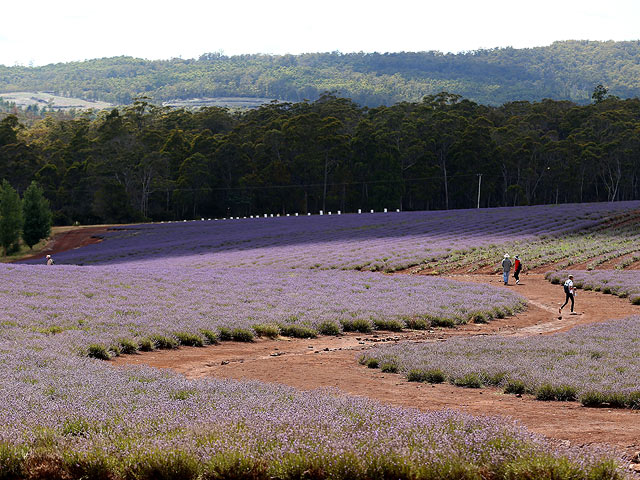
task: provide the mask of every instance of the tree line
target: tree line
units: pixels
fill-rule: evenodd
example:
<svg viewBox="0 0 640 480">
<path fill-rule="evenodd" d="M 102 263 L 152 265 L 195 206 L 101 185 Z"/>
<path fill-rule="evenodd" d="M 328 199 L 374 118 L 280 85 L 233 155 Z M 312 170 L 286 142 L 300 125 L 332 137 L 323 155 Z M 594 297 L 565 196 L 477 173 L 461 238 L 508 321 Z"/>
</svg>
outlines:
<svg viewBox="0 0 640 480">
<path fill-rule="evenodd" d="M 640 100 L 611 97 L 602 85 L 594 93 L 592 105 L 579 105 L 568 101 L 512 102 L 498 107 L 484 106 L 447 92 L 426 96 L 423 100 L 373 108 L 361 107 L 350 99 L 326 93 L 314 102 L 276 102 L 242 112 L 213 107 L 195 110 L 163 108 L 138 98 L 132 105 L 103 112 L 89 112 L 75 118 L 46 117 L 26 127 L 14 115 L 5 115 L 0 121 L 0 176 L 22 193 L 35 179 L 50 203 L 56 224 L 84 224 L 276 214 L 381 209 L 424 210 L 578 202 L 631 200 L 640 198 Z"/>
<path fill-rule="evenodd" d="M 35 67 L 15 66 L 0 66 L 0 92 L 23 91 L 52 91 L 58 95 L 130 105 L 135 97 L 146 95 L 155 102 L 202 97 L 262 97 L 294 102 L 317 99 L 326 91 L 334 91 L 364 106 L 392 105 L 402 101 L 414 102 L 442 91 L 455 92 L 477 103 L 496 105 L 519 100 L 538 101 L 547 98 L 572 101 L 583 104 L 589 103 L 592 86 L 602 82 L 614 94 L 623 98 L 640 96 L 640 42 L 562 41 L 549 46 L 523 49 L 506 48 L 486 49 L 455 54 L 434 51 L 385 53 L 309 53 L 297 55 L 244 55 L 228 56 L 218 53 L 207 53 L 196 59 L 178 59 L 152 61 L 129 57 L 105 58 Z"/>
</svg>

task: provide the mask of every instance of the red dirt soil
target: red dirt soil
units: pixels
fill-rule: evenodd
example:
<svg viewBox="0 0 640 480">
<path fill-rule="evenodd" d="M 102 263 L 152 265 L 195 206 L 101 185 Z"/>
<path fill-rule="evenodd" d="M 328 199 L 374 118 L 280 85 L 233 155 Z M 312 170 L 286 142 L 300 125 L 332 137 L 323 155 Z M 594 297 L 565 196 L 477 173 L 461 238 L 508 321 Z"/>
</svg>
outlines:
<svg viewBox="0 0 640 480">
<path fill-rule="evenodd" d="M 413 331 L 398 333 L 380 332 L 368 335 L 351 333 L 338 337 L 322 337 L 315 339 L 282 338 L 275 340 L 259 339 L 252 343 L 225 342 L 219 345 L 201 348 L 187 347 L 122 356 L 111 361 L 115 366 L 144 365 L 173 370 L 193 379 L 211 377 L 258 380 L 289 385 L 299 389 L 335 388 L 350 395 L 365 396 L 392 405 L 429 410 L 448 408 L 457 409 L 476 415 L 501 415 L 515 419 L 533 431 L 565 444 L 582 445 L 595 444 L 614 448 L 627 458 L 637 455 L 640 448 L 640 412 L 622 409 L 586 408 L 575 402 L 543 402 L 526 395 L 518 396 L 504 394 L 497 388 L 469 389 L 445 384 L 435 385 L 411 383 L 399 374 L 386 373 L 360 365 L 356 359 L 363 351 L 380 342 L 419 341 L 443 341 L 454 336 L 467 335 L 497 335 L 516 336 L 547 335 L 567 330 L 575 326 L 640 315 L 640 306 L 633 305 L 626 299 L 591 291 L 579 291 L 576 297 L 576 315 L 570 315 L 566 307 L 562 319 L 558 319 L 558 306 L 564 299 L 562 288 L 545 280 L 542 274 L 523 274 L 520 285 L 503 286 L 501 275 L 461 274 L 448 276 L 457 280 L 490 284 L 515 291 L 526 297 L 529 303 L 527 310 L 510 318 L 494 320 L 487 324 L 472 324 L 449 329 L 436 329 L 426 332 Z M 107 227 L 86 227 L 71 230 L 56 238 L 39 257 L 97 242 Z M 633 470 L 640 471 L 640 463 L 632 463 Z"/>
<path fill-rule="evenodd" d="M 43 250 L 35 254 L 21 258 L 20 261 L 27 260 L 45 258 L 47 254 L 54 255 L 68 250 L 80 248 L 84 246 L 101 242 L 104 234 L 109 228 L 105 226 L 84 226 L 82 227 L 70 227 L 62 229 L 51 238 Z"/>
</svg>

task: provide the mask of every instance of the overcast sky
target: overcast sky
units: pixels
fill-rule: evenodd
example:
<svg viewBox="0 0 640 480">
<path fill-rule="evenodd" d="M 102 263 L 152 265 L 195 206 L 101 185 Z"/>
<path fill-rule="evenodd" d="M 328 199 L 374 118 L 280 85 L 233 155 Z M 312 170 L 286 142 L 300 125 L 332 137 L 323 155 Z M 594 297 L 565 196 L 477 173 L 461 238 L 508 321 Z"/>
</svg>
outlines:
<svg viewBox="0 0 640 480">
<path fill-rule="evenodd" d="M 113 0 L 101 2 L 89 0 L 23 0 L 0 3 L 0 65 L 38 65 L 123 55 L 152 59 L 195 58 L 206 52 L 221 52 L 227 55 L 250 53 L 276 54 L 330 51 L 353 52 L 441 51 L 456 52 L 507 46 L 518 48 L 548 45 L 557 40 L 640 40 L 640 0 L 540 0 L 527 2 L 518 0 L 339 0 L 312 1 L 298 0 L 153 0 Z"/>
</svg>

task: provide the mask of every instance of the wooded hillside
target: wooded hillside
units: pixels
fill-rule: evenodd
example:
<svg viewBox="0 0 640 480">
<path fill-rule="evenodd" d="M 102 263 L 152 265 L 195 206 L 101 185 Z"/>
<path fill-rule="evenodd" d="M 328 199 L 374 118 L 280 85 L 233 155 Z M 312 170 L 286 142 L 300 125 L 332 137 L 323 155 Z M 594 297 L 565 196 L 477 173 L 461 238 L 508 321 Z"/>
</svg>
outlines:
<svg viewBox="0 0 640 480">
<path fill-rule="evenodd" d="M 150 61 L 128 57 L 108 58 L 38 67 L 0 67 L 0 92 L 19 91 L 50 91 L 59 95 L 98 100 L 119 104 L 130 104 L 137 96 L 146 95 L 154 102 L 201 97 L 263 97 L 296 102 L 306 99 L 313 101 L 329 90 L 365 106 L 391 105 L 401 101 L 418 102 L 426 95 L 448 91 L 485 105 L 497 105 L 516 100 L 538 101 L 545 98 L 588 103 L 594 86 L 604 84 L 611 94 L 624 98 L 640 96 L 640 41 L 617 42 L 563 41 L 544 47 L 525 49 L 507 48 L 475 51 L 459 54 L 443 54 L 439 52 L 399 53 L 317 53 L 278 56 L 256 55 L 225 56 L 220 54 L 206 54 L 195 60 L 174 59 L 165 61 Z"/>
<path fill-rule="evenodd" d="M 13 114 L 0 120 L 0 177 L 8 180 L 21 194 L 35 178 L 51 203 L 56 223 L 101 223 L 286 213 L 396 209 L 417 210 L 477 207 L 480 176 L 480 206 L 487 207 L 529 204 L 628 200 L 640 199 L 640 100 L 609 97 L 600 89 L 593 104 L 581 106 L 568 101 L 514 102 L 498 107 L 483 106 L 447 92 L 426 97 L 420 102 L 403 102 L 390 107 L 364 108 L 345 98 L 325 94 L 315 102 L 275 103 L 239 113 L 216 107 L 195 110 L 161 108 L 140 100 L 128 107 L 70 118 L 49 116 L 25 128 Z"/>
</svg>

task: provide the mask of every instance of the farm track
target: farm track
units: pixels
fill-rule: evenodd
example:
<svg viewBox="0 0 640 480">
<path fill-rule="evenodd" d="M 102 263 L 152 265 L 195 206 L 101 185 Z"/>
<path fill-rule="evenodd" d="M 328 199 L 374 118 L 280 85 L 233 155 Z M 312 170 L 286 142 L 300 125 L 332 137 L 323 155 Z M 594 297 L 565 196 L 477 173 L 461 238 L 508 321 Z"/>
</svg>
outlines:
<svg viewBox="0 0 640 480">
<path fill-rule="evenodd" d="M 504 287 L 498 275 L 453 275 L 452 279 L 493 284 L 498 287 L 515 290 L 529 299 L 529 309 L 515 316 L 481 325 L 467 325 L 452 329 L 438 329 L 427 332 L 380 333 L 372 335 L 350 334 L 339 337 L 322 337 L 310 340 L 291 339 L 269 340 L 260 339 L 254 343 L 224 343 L 217 346 L 161 351 L 119 357 L 112 362 L 116 365 L 144 365 L 174 370 L 192 379 L 212 377 L 239 379 L 252 379 L 289 385 L 299 389 L 334 388 L 351 395 L 366 396 L 391 405 L 416 408 L 426 411 L 445 408 L 458 409 L 476 415 L 503 415 L 516 419 L 533 431 L 554 439 L 577 445 L 594 444 L 611 446 L 629 455 L 640 450 L 640 412 L 627 410 L 585 408 L 576 402 L 543 402 L 526 395 L 521 397 L 504 394 L 497 388 L 467 389 L 445 384 L 436 385 L 409 383 L 402 375 L 386 373 L 360 365 L 356 359 L 362 351 L 380 342 L 419 341 L 443 341 L 454 336 L 469 335 L 498 335 L 517 336 L 546 335 L 567 330 L 575 326 L 623 318 L 633 314 L 640 315 L 640 306 L 634 306 L 626 299 L 591 291 L 580 291 L 576 298 L 577 315 L 566 315 L 558 321 L 557 304 L 564 299 L 561 286 L 548 283 L 541 274 L 523 275 L 521 285 Z"/>
</svg>

